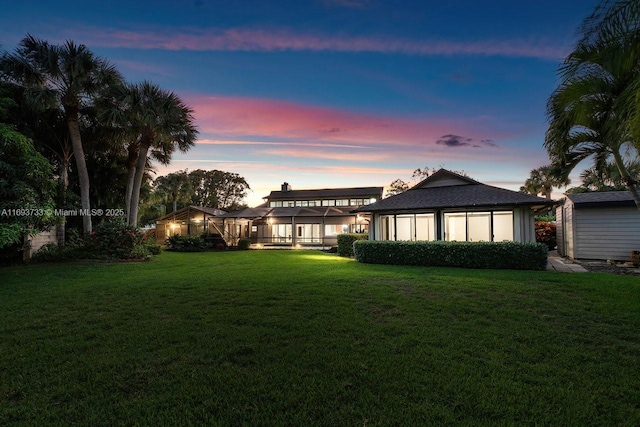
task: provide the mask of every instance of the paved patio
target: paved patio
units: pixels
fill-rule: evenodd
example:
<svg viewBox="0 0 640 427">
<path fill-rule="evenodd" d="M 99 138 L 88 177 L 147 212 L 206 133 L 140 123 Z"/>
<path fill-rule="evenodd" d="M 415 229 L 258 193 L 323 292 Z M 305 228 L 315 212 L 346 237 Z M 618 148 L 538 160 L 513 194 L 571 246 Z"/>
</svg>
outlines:
<svg viewBox="0 0 640 427">
<path fill-rule="evenodd" d="M 584 267 L 576 263 L 572 263 L 570 260 L 563 258 L 558 255 L 557 251 L 549 251 L 548 259 L 547 270 L 557 271 L 561 272 L 578 273 L 584 273 L 589 272 Z"/>
</svg>

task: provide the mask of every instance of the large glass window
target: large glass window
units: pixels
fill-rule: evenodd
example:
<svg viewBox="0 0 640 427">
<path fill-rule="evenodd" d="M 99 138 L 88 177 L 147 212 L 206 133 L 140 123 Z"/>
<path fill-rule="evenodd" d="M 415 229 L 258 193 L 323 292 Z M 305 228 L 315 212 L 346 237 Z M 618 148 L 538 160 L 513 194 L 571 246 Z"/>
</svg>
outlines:
<svg viewBox="0 0 640 427">
<path fill-rule="evenodd" d="M 418 240 L 427 241 L 435 240 L 435 218 L 434 214 L 404 214 L 395 216 L 391 215 L 384 215 L 380 217 L 380 224 L 381 240 L 416 241 Z"/>
<path fill-rule="evenodd" d="M 444 215 L 445 229 L 445 241 L 466 241 L 466 213 L 447 213 Z"/>
<path fill-rule="evenodd" d="M 514 232 L 513 221 L 513 213 L 509 211 L 510 212 L 493 212 L 493 241 L 513 241 Z"/>
<path fill-rule="evenodd" d="M 296 226 L 297 230 L 296 241 L 299 243 L 316 243 L 320 242 L 320 224 L 299 224 Z"/>
<path fill-rule="evenodd" d="M 467 241 L 491 241 L 491 212 L 467 212 L 468 236 Z"/>
<path fill-rule="evenodd" d="M 415 236 L 416 240 L 421 241 L 430 241 L 435 240 L 435 218 L 434 214 L 416 214 L 415 217 L 415 230 L 416 234 Z"/>
<path fill-rule="evenodd" d="M 445 240 L 450 241 L 513 241 L 513 214 L 510 210 L 505 212 L 474 212 L 444 213 L 445 233 Z"/>
<path fill-rule="evenodd" d="M 380 217 L 380 240 L 395 240 L 394 216 L 390 215 L 384 215 Z"/>
<path fill-rule="evenodd" d="M 396 218 L 396 240 L 401 241 L 410 241 L 414 240 L 415 233 L 414 226 L 414 215 L 398 215 Z"/>
<path fill-rule="evenodd" d="M 292 224 L 272 224 L 272 239 L 274 243 L 286 243 L 292 241 Z"/>
</svg>

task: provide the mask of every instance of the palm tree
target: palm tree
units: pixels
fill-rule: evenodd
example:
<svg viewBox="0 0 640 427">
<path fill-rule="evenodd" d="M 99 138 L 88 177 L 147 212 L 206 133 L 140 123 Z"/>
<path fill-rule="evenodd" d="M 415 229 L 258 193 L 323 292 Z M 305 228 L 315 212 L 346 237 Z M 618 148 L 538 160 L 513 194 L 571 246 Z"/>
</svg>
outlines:
<svg viewBox="0 0 640 427">
<path fill-rule="evenodd" d="M 530 177 L 526 180 L 524 186 L 520 187 L 520 191 L 528 194 L 537 195 L 542 194 L 546 199 L 551 199 L 551 195 L 553 187 L 560 187 L 568 185 L 570 182 L 569 178 L 559 173 L 552 166 L 548 165 L 531 170 Z"/>
<path fill-rule="evenodd" d="M 581 174 L 582 186 L 580 187 L 586 191 L 617 191 L 626 189 L 619 171 L 616 165 L 611 162 L 607 162 L 603 167 L 599 168 L 594 167 L 584 170 Z M 640 163 L 634 162 L 626 165 L 626 168 L 632 177 L 636 180 L 640 179 Z"/>
<path fill-rule="evenodd" d="M 28 97 L 33 103 L 42 107 L 50 107 L 61 106 L 65 116 L 65 120 L 68 127 L 78 174 L 82 209 L 86 212 L 90 212 L 90 186 L 79 122 L 80 111 L 91 102 L 92 97 L 105 87 L 121 82 L 122 78 L 115 68 L 104 59 L 96 56 L 83 45 L 78 45 L 69 40 L 62 45 L 52 45 L 28 34 L 20 43 L 14 54 L 4 53 L 0 59 L 0 68 L 5 76 L 26 87 Z M 92 232 L 91 216 L 86 214 L 83 217 L 83 230 L 85 234 Z"/>
<path fill-rule="evenodd" d="M 161 176 L 156 179 L 154 187 L 156 194 L 166 195 L 166 200 L 170 200 L 172 203 L 172 212 L 176 212 L 178 201 L 186 199 L 190 196 L 193 190 L 192 184 L 189 175 L 186 171 L 180 171 L 171 173 L 165 176 Z"/>
<path fill-rule="evenodd" d="M 194 144 L 197 133 L 193 120 L 192 111 L 172 92 L 166 91 L 149 82 L 144 82 L 140 84 L 130 86 L 129 93 L 131 108 L 131 119 L 133 128 L 139 137 L 136 142 L 138 154 L 136 161 L 128 214 L 128 221 L 130 225 L 136 226 L 140 199 L 140 190 L 149 155 L 166 162 L 170 159 L 172 153 L 177 149 L 183 152 L 188 151 Z"/>
<path fill-rule="evenodd" d="M 582 37 L 571 54 L 566 58 L 561 68 L 561 82 L 548 101 L 547 112 L 550 123 L 545 138 L 545 145 L 552 161 L 566 175 L 582 161 L 589 158 L 593 159 L 595 169 L 600 169 L 611 159 L 618 169 L 627 189 L 629 189 L 640 212 L 640 201 L 636 182 L 627 169 L 626 165 L 638 158 L 638 139 L 634 137 L 633 118 L 637 112 L 637 96 L 640 85 L 640 48 L 637 19 L 640 15 L 636 2 L 626 0 L 615 2 L 607 1 L 585 20 L 581 29 Z M 635 13 L 635 18 L 628 18 L 631 12 Z"/>
</svg>

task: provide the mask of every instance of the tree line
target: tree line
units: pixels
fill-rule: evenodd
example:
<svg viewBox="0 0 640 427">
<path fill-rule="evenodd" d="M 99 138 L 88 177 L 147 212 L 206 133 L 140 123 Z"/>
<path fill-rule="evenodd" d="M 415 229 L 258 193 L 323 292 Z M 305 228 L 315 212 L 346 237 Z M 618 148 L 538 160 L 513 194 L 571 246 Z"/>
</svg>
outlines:
<svg viewBox="0 0 640 427">
<path fill-rule="evenodd" d="M 13 52 L 3 51 L 0 56 L 0 195 L 5 214 L 0 218 L 0 244 L 17 240 L 21 232 L 44 228 L 58 222 L 59 244 L 64 245 L 66 218 L 52 218 L 50 207 L 65 209 L 79 207 L 86 213 L 99 208 L 121 208 L 129 225 L 138 226 L 139 219 L 155 209 L 165 193 L 167 178 L 161 177 L 153 183 L 153 163 L 168 165 L 176 151 L 185 152 L 193 147 L 198 133 L 194 123 L 193 112 L 176 94 L 148 81 L 137 83 L 126 82 L 116 67 L 106 59 L 96 55 L 85 46 L 71 41 L 56 45 L 27 34 Z M 233 174 L 219 171 L 195 171 L 191 174 L 202 176 L 199 193 L 216 191 L 203 189 L 205 182 L 212 185 L 235 180 L 248 189 L 246 182 Z M 93 231 L 92 215 L 82 215 L 78 218 L 68 218 L 69 222 L 82 221 L 78 225 L 86 236 Z M 236 195 L 229 205 L 240 203 L 241 195 Z M 207 196 L 195 201 L 212 201 L 214 196 Z M 34 208 L 20 211 L 21 215 L 15 215 L 16 209 Z"/>
</svg>

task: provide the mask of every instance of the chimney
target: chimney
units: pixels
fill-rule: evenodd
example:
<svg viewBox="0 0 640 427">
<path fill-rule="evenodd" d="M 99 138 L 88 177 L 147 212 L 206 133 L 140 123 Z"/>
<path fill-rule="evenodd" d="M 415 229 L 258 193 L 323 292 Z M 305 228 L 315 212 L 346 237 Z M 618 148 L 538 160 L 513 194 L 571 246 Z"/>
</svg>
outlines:
<svg viewBox="0 0 640 427">
<path fill-rule="evenodd" d="M 291 185 L 289 183 L 285 182 L 281 185 L 281 191 L 283 192 L 287 192 L 292 190 Z"/>
</svg>

